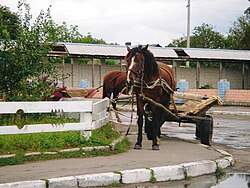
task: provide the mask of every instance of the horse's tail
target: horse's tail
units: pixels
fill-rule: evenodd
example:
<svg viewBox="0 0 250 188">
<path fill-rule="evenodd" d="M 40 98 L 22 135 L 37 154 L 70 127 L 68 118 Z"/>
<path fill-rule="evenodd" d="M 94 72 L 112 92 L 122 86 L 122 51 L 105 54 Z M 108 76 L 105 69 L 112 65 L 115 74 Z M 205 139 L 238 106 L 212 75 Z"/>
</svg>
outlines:
<svg viewBox="0 0 250 188">
<path fill-rule="evenodd" d="M 103 93 L 102 98 L 108 97 L 107 94 L 106 88 L 104 83 L 103 85 Z"/>
</svg>

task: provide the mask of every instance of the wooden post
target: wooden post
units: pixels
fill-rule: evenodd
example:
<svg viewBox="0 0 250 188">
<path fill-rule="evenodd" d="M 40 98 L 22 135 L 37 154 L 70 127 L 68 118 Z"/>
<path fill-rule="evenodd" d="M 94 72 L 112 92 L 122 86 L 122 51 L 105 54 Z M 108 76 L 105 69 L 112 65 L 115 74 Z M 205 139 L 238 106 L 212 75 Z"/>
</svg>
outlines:
<svg viewBox="0 0 250 188">
<path fill-rule="evenodd" d="M 92 121 L 92 113 L 88 112 L 89 113 L 85 112 L 82 112 L 84 113 L 80 113 L 80 120 L 81 124 L 82 122 L 86 123 L 90 123 L 91 125 Z M 87 140 L 90 138 L 92 133 L 91 132 L 91 127 L 88 127 L 88 130 L 84 130 L 80 131 L 80 136 L 85 138 Z"/>
<path fill-rule="evenodd" d="M 122 59 L 120 59 L 120 71 L 122 71 Z"/>
<path fill-rule="evenodd" d="M 63 86 L 65 86 L 65 82 L 64 78 L 65 72 L 65 58 L 63 55 L 62 64 L 62 82 Z"/>
<path fill-rule="evenodd" d="M 174 59 L 172 63 L 172 68 L 174 72 L 174 78 L 177 83 L 177 63 Z"/>
<path fill-rule="evenodd" d="M 245 87 L 245 62 L 243 62 L 242 65 L 242 88 L 244 91 Z"/>
<path fill-rule="evenodd" d="M 222 78 L 222 74 L 223 64 L 224 63 L 220 62 L 219 73 L 219 82 Z"/>
<path fill-rule="evenodd" d="M 72 57 L 71 59 L 71 86 L 74 87 L 74 68 L 73 67 L 74 63 L 74 59 Z"/>
<path fill-rule="evenodd" d="M 102 64 L 100 64 L 99 67 L 99 84 L 101 87 L 102 83 Z"/>
<path fill-rule="evenodd" d="M 92 58 L 92 87 L 94 87 L 94 58 Z"/>
<path fill-rule="evenodd" d="M 199 89 L 200 85 L 200 62 L 197 62 L 196 65 L 196 89 Z"/>
</svg>

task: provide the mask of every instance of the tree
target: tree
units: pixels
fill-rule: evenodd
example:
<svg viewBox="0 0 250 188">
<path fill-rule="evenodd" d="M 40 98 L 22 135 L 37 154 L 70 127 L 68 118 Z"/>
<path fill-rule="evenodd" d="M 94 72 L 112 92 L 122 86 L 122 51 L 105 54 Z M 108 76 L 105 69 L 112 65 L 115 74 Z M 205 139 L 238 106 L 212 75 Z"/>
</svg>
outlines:
<svg viewBox="0 0 250 188">
<path fill-rule="evenodd" d="M 81 39 L 82 37 L 82 36 L 78 30 L 78 26 L 76 25 L 77 26 L 70 25 L 70 27 L 67 26 L 66 22 L 62 22 L 64 23 L 62 25 L 58 25 L 52 21 L 51 20 L 50 26 L 51 24 L 50 31 L 48 31 L 48 40 L 52 42 L 74 42 Z"/>
<path fill-rule="evenodd" d="M 185 37 L 181 37 L 177 39 L 173 39 L 172 42 L 167 45 L 167 47 L 186 47 L 187 43 L 187 39 L 186 41 Z M 192 39 L 192 36 L 190 36 L 190 39 Z"/>
<path fill-rule="evenodd" d="M 41 11 L 39 15 L 32 25 L 31 20 L 32 16 L 30 13 L 30 9 L 29 5 L 22 0 L 18 2 L 18 11 L 16 14 L 12 13 L 10 17 L 18 17 L 17 26 L 17 31 L 15 35 L 11 35 L 12 30 L 9 26 L 8 22 L 2 27 L 6 28 L 5 33 L 0 42 L 0 95 L 6 95 L 8 99 L 14 100 L 28 100 L 38 93 L 38 90 L 31 93 L 30 88 L 28 83 L 27 85 L 28 80 L 32 80 L 32 83 L 40 83 L 39 79 L 42 74 L 52 75 L 54 70 L 54 65 L 47 57 L 48 52 L 51 50 L 51 45 L 48 40 L 48 32 L 51 28 L 51 22 L 50 11 L 48 8 L 47 12 Z M 47 61 L 47 63 L 43 62 Z"/>
<path fill-rule="evenodd" d="M 203 23 L 201 26 L 196 26 L 193 31 L 193 36 L 191 40 L 191 46 L 194 48 L 211 48 L 215 49 L 220 48 L 224 48 L 225 40 L 224 36 L 218 32 L 213 29 L 215 28 L 211 25 Z"/>
<path fill-rule="evenodd" d="M 213 26 L 208 24 L 203 23 L 201 26 L 197 26 L 193 29 L 192 34 L 190 37 L 190 47 L 195 48 L 224 48 L 225 39 L 223 35 L 216 31 L 215 31 Z M 185 37 L 181 37 L 178 39 L 174 39 L 172 43 L 168 44 L 168 47 L 186 47 L 186 41 Z"/>
<path fill-rule="evenodd" d="M 66 23 L 65 21 L 62 25 L 58 25 L 52 21 L 51 21 L 50 25 L 51 25 L 48 37 L 48 40 L 52 42 L 66 42 L 83 43 L 102 44 L 106 44 L 106 42 L 102 39 L 97 39 L 92 37 L 91 33 L 89 33 L 85 36 L 83 37 L 81 33 L 79 32 L 77 24 L 76 26 L 70 25 L 69 29 Z"/>
<path fill-rule="evenodd" d="M 0 5 L 0 40 L 8 39 L 9 38 L 13 40 L 15 40 L 17 37 L 19 29 L 19 25 L 20 23 L 17 15 L 16 14 L 11 12 L 8 7 Z"/>
<path fill-rule="evenodd" d="M 244 15 L 238 18 L 237 21 L 234 22 L 232 27 L 230 28 L 229 33 L 227 39 L 227 48 L 232 49 L 242 49 L 249 50 L 250 48 L 250 6 L 244 13 Z"/>
<path fill-rule="evenodd" d="M 106 44 L 106 42 L 102 39 L 97 39 L 92 37 L 91 33 L 88 33 L 87 35 L 80 39 L 75 40 L 75 42 L 87 43 L 98 44 Z"/>
</svg>

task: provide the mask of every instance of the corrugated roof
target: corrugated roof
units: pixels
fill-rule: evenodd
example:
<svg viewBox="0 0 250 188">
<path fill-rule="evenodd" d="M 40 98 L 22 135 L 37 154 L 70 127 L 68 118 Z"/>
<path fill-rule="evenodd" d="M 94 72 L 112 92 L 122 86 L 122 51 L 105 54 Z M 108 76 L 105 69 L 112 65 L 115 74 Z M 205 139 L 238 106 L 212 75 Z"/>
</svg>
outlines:
<svg viewBox="0 0 250 188">
<path fill-rule="evenodd" d="M 77 43 L 62 43 L 65 45 L 66 49 L 70 55 L 77 55 L 94 56 L 98 56 L 117 57 L 121 57 L 123 58 L 127 53 L 127 48 L 126 46 L 116 45 L 93 44 Z M 156 58 L 179 58 L 173 49 L 169 49 L 158 47 L 149 47 L 149 50 L 153 53 Z"/>
<path fill-rule="evenodd" d="M 149 46 L 149 50 L 154 54 L 155 58 L 166 59 L 188 59 L 200 61 L 207 61 L 205 60 L 214 61 L 218 60 L 225 61 L 236 61 L 234 62 L 241 61 L 250 62 L 250 50 L 235 50 L 213 49 L 191 48 L 169 48 L 155 47 Z M 126 46 L 120 45 L 93 44 L 81 43 L 58 43 L 59 46 L 64 46 L 67 53 L 71 56 L 91 57 L 98 58 L 123 58 L 127 54 L 127 50 Z M 181 50 L 188 56 L 178 56 L 176 52 Z M 64 51 L 62 54 L 66 52 Z"/>
<path fill-rule="evenodd" d="M 215 49 L 202 49 L 186 48 L 184 50 L 189 57 L 193 59 L 207 59 L 227 60 L 237 60 L 237 61 L 241 60 L 246 61 L 250 61 L 250 51 L 248 50 L 233 50 Z"/>
<path fill-rule="evenodd" d="M 178 57 L 178 56 L 174 50 L 173 48 L 169 48 L 153 47 L 149 47 L 149 50 L 153 53 L 156 58 L 166 58 L 177 59 Z"/>
<path fill-rule="evenodd" d="M 127 52 L 126 48 L 123 46 L 115 45 L 111 45 L 93 44 L 73 43 L 64 43 L 65 46 L 67 50 L 70 55 L 84 55 L 89 56 L 113 56 L 115 57 L 124 56 Z"/>
</svg>

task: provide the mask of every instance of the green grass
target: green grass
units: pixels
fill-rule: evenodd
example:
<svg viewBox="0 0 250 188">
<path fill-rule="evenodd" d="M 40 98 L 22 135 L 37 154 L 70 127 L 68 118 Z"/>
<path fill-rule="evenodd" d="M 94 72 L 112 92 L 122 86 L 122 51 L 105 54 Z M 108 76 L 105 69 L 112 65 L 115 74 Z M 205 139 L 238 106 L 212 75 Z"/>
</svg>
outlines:
<svg viewBox="0 0 250 188">
<path fill-rule="evenodd" d="M 30 114 L 26 114 L 26 120 L 25 124 L 29 125 L 36 124 L 62 124 L 67 122 L 68 123 L 79 122 L 79 120 L 77 119 L 72 118 L 68 118 L 63 115 L 60 117 L 59 115 L 58 117 L 56 113 L 40 113 L 42 114 L 36 113 L 32 113 Z M 12 114 L 4 114 L 0 115 L 0 126 L 5 126 L 14 125 L 18 123 L 20 122 L 18 121 L 24 121 L 24 114 L 20 113 L 19 116 L 16 116 Z"/>
<path fill-rule="evenodd" d="M 86 152 L 80 151 L 70 152 L 60 153 L 52 155 L 46 155 L 44 154 L 31 156 L 17 155 L 16 157 L 10 158 L 0 159 L 0 166 L 3 166 L 20 164 L 28 162 L 36 161 L 40 161 L 56 159 L 75 158 L 86 158 L 100 156 L 107 156 L 123 152 L 127 151 L 129 147 L 124 147 L 123 150 L 117 150 L 113 151 L 109 150 L 94 150 L 90 152 Z M 125 140 L 120 143 L 127 142 Z"/>
<path fill-rule="evenodd" d="M 70 148 L 90 146 L 105 146 L 110 144 L 113 140 L 118 139 L 120 135 L 117 131 L 113 130 L 111 124 L 107 124 L 99 129 L 92 131 L 92 135 L 89 140 L 82 138 L 79 131 L 56 132 L 50 133 L 38 133 L 30 134 L 8 135 L 4 135 L 0 136 L 0 155 L 8 154 L 12 153 L 19 154 L 30 152 L 34 152 L 55 151 Z"/>
<path fill-rule="evenodd" d="M 121 134 L 115 130 L 113 128 L 111 123 L 109 123 L 96 130 L 92 131 L 92 135 L 89 140 L 82 138 L 79 131 L 73 131 L 50 133 L 37 133 L 31 134 L 9 135 L 4 135 L 0 136 L 0 155 L 15 154 L 17 155 L 14 158 L 0 159 L 0 166 L 18 164 L 31 161 L 45 160 L 63 158 L 69 158 L 88 157 L 108 155 L 114 154 L 122 152 L 127 151 L 129 147 L 129 143 L 128 139 L 124 139 L 122 142 L 117 144 L 114 151 L 109 150 L 105 151 L 95 150 L 90 152 L 86 152 L 80 151 L 60 153 L 52 155 L 45 155 L 45 154 L 34 156 L 24 156 L 25 153 L 35 152 L 56 151 L 69 148 L 79 148 L 89 146 L 106 146 L 110 144 L 115 140 L 121 136 Z"/>
</svg>

